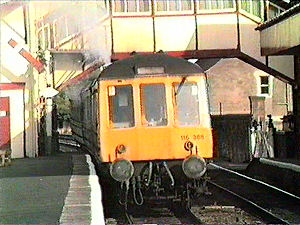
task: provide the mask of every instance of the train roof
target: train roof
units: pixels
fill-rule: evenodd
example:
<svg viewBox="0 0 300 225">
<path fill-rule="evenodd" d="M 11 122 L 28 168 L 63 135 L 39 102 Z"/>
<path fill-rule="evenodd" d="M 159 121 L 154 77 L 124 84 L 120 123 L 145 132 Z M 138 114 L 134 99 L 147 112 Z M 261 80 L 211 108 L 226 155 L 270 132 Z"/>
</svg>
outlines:
<svg viewBox="0 0 300 225">
<path fill-rule="evenodd" d="M 132 78 L 145 75 L 149 75 L 146 71 L 151 71 L 150 67 L 154 73 L 150 72 L 150 75 L 160 76 L 171 75 L 180 75 L 185 76 L 188 74 L 197 74 L 205 72 L 200 66 L 189 62 L 186 60 L 179 58 L 171 57 L 165 54 L 161 53 L 150 55 L 139 55 L 137 54 L 127 59 L 117 61 L 113 63 L 105 69 L 104 69 L 100 75 L 100 79 L 120 79 Z M 139 68 L 141 69 L 145 68 L 141 74 Z M 161 69 L 154 69 L 159 68 Z"/>
</svg>

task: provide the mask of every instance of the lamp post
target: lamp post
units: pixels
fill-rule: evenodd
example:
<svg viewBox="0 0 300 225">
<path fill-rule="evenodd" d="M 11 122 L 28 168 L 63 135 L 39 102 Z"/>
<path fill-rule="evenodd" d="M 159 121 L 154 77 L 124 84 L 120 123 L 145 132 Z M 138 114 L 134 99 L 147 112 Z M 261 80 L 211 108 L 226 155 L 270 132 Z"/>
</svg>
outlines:
<svg viewBox="0 0 300 225">
<path fill-rule="evenodd" d="M 51 155 L 53 147 L 54 147 L 52 143 L 53 143 L 52 130 L 52 116 L 53 106 L 53 102 L 52 98 L 58 94 L 59 92 L 53 88 L 49 86 L 47 88 L 42 91 L 42 95 L 46 98 L 46 110 L 45 123 L 46 127 L 45 144 L 45 154 L 47 155 Z"/>
</svg>

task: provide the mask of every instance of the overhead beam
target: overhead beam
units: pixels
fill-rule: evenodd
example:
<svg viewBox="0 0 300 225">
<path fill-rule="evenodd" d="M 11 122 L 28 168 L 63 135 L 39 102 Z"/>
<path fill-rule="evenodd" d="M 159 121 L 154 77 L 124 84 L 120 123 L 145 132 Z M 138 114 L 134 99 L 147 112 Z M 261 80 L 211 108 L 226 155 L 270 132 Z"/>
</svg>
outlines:
<svg viewBox="0 0 300 225">
<path fill-rule="evenodd" d="M 270 67 L 250 56 L 244 53 L 237 49 L 214 49 L 210 50 L 198 50 L 176 51 L 171 51 L 165 52 L 166 55 L 180 58 L 189 59 L 196 58 L 196 59 L 219 58 L 237 58 L 267 73 L 284 82 L 292 85 L 296 85 L 295 80 L 276 70 Z M 129 58 L 133 53 L 125 52 L 120 53 L 114 53 L 111 57 L 112 61 L 120 60 L 122 59 Z M 147 55 L 151 54 L 155 54 L 155 52 L 133 52 L 136 54 Z"/>
<path fill-rule="evenodd" d="M 243 61 L 267 73 L 284 82 L 290 84 L 294 86 L 296 85 L 295 80 L 274 69 L 270 67 L 269 67 L 263 63 L 246 54 L 241 52 L 239 57 L 238 58 Z"/>
<path fill-rule="evenodd" d="M 212 49 L 210 50 L 196 50 L 176 51 L 170 51 L 164 52 L 166 55 L 180 58 L 189 59 L 195 58 L 199 59 L 204 58 L 234 58 L 239 56 L 240 51 L 236 49 Z M 157 54 L 154 52 L 136 52 L 132 53 L 126 52 L 122 52 L 118 53 L 113 53 L 111 57 L 112 61 L 114 61 L 128 58 L 133 54 L 147 55 L 152 54 Z"/>
</svg>

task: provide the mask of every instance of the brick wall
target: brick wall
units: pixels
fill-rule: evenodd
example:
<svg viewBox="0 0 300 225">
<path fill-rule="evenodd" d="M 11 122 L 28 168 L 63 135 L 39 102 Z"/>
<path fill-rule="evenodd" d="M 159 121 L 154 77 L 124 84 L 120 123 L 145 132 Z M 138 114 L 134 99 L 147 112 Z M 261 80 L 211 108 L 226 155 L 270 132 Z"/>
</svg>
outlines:
<svg viewBox="0 0 300 225">
<path fill-rule="evenodd" d="M 260 75 L 266 75 L 264 72 L 259 70 L 252 66 L 237 59 L 222 59 L 220 61 L 207 71 L 208 85 L 210 105 L 211 114 L 214 115 L 239 114 L 250 114 L 250 103 L 249 96 L 258 96 L 258 84 Z M 281 129 L 281 117 L 287 114 L 288 109 L 285 103 L 287 99 L 286 95 L 289 95 L 289 89 L 287 93 L 287 85 L 275 78 L 272 78 L 272 95 L 265 98 L 265 115 L 271 114 L 274 118 L 274 121 L 277 128 Z M 292 101 L 289 97 L 288 101 Z"/>
</svg>

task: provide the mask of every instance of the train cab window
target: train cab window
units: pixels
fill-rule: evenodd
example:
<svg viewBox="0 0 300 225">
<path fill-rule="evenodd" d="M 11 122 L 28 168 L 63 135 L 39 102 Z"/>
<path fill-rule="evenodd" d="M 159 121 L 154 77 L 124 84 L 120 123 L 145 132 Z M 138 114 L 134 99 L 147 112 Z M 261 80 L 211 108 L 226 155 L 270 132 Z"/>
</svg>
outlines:
<svg viewBox="0 0 300 225">
<path fill-rule="evenodd" d="M 177 83 L 173 85 L 173 86 L 175 102 L 175 118 L 177 125 L 182 126 L 194 126 L 199 125 L 200 121 L 199 114 L 199 94 L 198 87 L 196 83 L 185 83 L 181 84 Z"/>
<path fill-rule="evenodd" d="M 141 85 L 141 96 L 142 118 L 142 124 L 145 126 L 166 126 L 168 122 L 167 118 L 167 114 L 166 97 L 165 86 L 162 84 L 150 84 L 148 85 Z"/>
<path fill-rule="evenodd" d="M 109 112 L 111 127 L 114 128 L 126 128 L 133 127 L 135 122 L 134 119 L 133 97 L 133 90 L 131 85 L 128 85 L 124 86 L 111 86 L 108 88 L 109 102 Z"/>
</svg>

